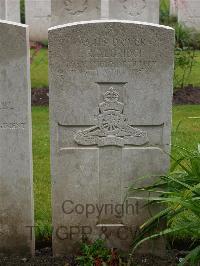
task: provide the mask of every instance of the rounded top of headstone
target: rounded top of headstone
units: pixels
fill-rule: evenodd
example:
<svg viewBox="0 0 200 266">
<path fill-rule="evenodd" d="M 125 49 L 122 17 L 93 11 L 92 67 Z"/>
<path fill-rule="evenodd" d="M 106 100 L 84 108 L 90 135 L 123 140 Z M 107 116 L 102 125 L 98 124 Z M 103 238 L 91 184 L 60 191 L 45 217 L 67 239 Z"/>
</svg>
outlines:
<svg viewBox="0 0 200 266">
<path fill-rule="evenodd" d="M 96 24 L 101 24 L 108 23 L 113 24 L 117 23 L 122 24 L 130 24 L 135 25 L 148 26 L 156 28 L 159 28 L 165 30 L 169 30 L 173 31 L 175 30 L 171 27 L 158 24 L 151 23 L 145 22 L 136 21 L 126 20 L 122 20 L 111 19 L 107 20 L 100 20 L 82 21 L 76 22 L 64 24 L 49 28 L 48 31 L 53 31 L 59 29 L 65 28 L 68 27 L 85 25 Z"/>
<path fill-rule="evenodd" d="M 6 20 L 0 20 L 0 24 L 4 24 L 11 25 L 24 28 L 28 28 L 29 26 L 28 25 L 15 22 Z"/>
<path fill-rule="evenodd" d="M 23 24 L 8 21 L 4 20 L 0 20 L 0 37 L 1 35 L 0 50 L 2 51 L 6 51 L 6 53 L 1 51 L 0 56 L 0 61 L 2 64 L 6 64 L 10 62 L 11 61 L 19 59 L 20 60 L 23 56 L 24 58 L 24 51 L 27 51 L 28 43 L 28 26 Z"/>
</svg>

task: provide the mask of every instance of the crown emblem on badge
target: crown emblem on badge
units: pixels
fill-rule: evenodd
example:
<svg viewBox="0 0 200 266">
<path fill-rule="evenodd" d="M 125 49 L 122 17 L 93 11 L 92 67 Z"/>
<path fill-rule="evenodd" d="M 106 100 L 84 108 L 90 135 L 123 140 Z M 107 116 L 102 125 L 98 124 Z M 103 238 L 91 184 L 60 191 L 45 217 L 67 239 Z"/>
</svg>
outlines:
<svg viewBox="0 0 200 266">
<path fill-rule="evenodd" d="M 111 87 L 104 95 L 104 102 L 99 104 L 100 113 L 101 112 L 107 111 L 109 110 L 113 110 L 121 112 L 123 111 L 124 104 L 118 101 L 119 97 L 119 94 L 115 91 L 113 87 Z"/>
</svg>

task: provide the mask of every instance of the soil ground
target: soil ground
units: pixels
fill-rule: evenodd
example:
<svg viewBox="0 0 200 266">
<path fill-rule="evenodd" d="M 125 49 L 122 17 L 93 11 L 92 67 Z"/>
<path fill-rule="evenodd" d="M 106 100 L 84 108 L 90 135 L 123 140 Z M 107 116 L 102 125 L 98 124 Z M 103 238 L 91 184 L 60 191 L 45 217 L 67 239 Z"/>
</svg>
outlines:
<svg viewBox="0 0 200 266">
<path fill-rule="evenodd" d="M 0 254 L 0 265 L 5 266 L 34 266 L 38 265 L 45 266 L 78 266 L 78 264 L 76 264 L 75 258 L 71 256 L 62 257 L 58 258 L 53 258 L 51 248 L 44 248 L 36 251 L 36 256 L 31 258 L 21 257 L 2 257 Z M 178 261 L 180 260 L 181 254 L 174 250 L 174 251 L 167 255 L 165 259 L 160 258 L 149 255 L 148 256 L 142 255 L 138 255 L 134 257 L 132 265 L 135 266 L 173 266 L 177 265 Z M 112 266 L 118 266 L 118 264 L 114 264 L 116 265 L 109 265 Z M 125 264 L 122 265 L 126 265 L 126 262 Z"/>
<path fill-rule="evenodd" d="M 188 86 L 182 89 L 177 89 L 174 93 L 173 100 L 173 104 L 200 104 L 200 88 L 195 87 L 191 86 Z M 32 106 L 48 106 L 49 102 L 49 89 L 47 88 L 40 88 L 38 89 L 32 89 Z"/>
<path fill-rule="evenodd" d="M 32 102 L 32 106 L 48 106 L 49 104 L 49 89 L 47 88 L 40 88 L 36 89 L 32 89 L 32 96 L 31 100 Z"/>
<path fill-rule="evenodd" d="M 191 85 L 182 89 L 178 89 L 174 92 L 173 103 L 176 104 L 200 104 L 200 88 L 196 88 Z"/>
</svg>

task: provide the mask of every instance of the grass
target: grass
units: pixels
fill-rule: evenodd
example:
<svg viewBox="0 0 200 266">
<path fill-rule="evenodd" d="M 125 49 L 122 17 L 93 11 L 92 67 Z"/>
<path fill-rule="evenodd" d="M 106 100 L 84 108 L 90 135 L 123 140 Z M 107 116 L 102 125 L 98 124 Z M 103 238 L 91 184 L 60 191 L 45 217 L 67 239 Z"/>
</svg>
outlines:
<svg viewBox="0 0 200 266">
<path fill-rule="evenodd" d="M 200 56 L 200 51 L 195 51 L 195 53 L 194 64 L 190 75 L 189 78 L 186 79 L 184 83 L 186 85 L 191 84 L 195 87 L 200 87 Z M 183 70 L 179 67 L 176 68 L 175 76 L 180 80 L 183 74 Z M 174 79 L 174 84 L 176 84 L 176 82 Z"/>
<path fill-rule="evenodd" d="M 200 105 L 185 105 L 181 106 L 175 106 L 173 109 L 173 120 L 172 141 L 172 152 L 174 156 L 176 153 L 176 146 L 181 147 L 188 148 L 186 149 L 192 150 L 197 149 L 197 144 L 199 143 L 200 144 Z M 191 117 L 199 117 L 195 119 Z"/>
<path fill-rule="evenodd" d="M 31 87 L 34 88 L 39 88 L 48 87 L 48 52 L 47 48 L 43 48 L 39 50 L 35 56 L 34 57 L 33 55 L 34 51 L 35 50 L 31 49 L 31 55 L 33 58 L 31 66 Z"/>
<path fill-rule="evenodd" d="M 42 48 L 34 57 L 33 61 L 31 65 L 31 80 L 32 88 L 39 88 L 48 87 L 48 51 L 46 48 Z M 192 72 L 188 80 L 186 80 L 185 84 L 193 84 L 193 86 L 199 86 L 200 88 L 200 51 L 196 51 L 195 61 L 194 66 L 192 70 Z M 180 77 L 182 75 L 182 71 L 180 68 L 176 70 L 176 76 Z M 31 54 L 33 54 L 33 50 L 31 50 Z"/>
<path fill-rule="evenodd" d="M 50 145 L 49 140 L 50 136 L 49 129 L 49 116 L 47 107 L 36 107 L 32 109 L 33 131 L 33 162 L 34 184 L 35 206 L 35 219 L 36 223 L 35 223 L 38 227 L 36 231 L 37 233 L 37 237 L 43 236 L 50 237 L 51 213 L 51 190 L 50 167 Z"/>
<path fill-rule="evenodd" d="M 48 107 L 32 107 L 33 127 L 33 147 L 34 169 L 34 182 L 35 204 L 35 217 L 36 225 L 38 225 L 37 231 L 37 237 L 44 237 L 48 238 L 51 234 L 51 192 L 50 169 L 50 159 L 49 136 L 49 126 Z M 200 119 L 191 119 L 187 117 L 195 117 L 200 116 L 200 105 L 196 106 L 192 105 L 185 105 L 183 106 L 175 106 L 173 109 L 173 123 L 172 140 L 172 144 L 188 148 L 193 148 L 197 149 L 197 143 L 200 143 Z M 172 149 L 173 156 L 178 152 L 174 146 Z"/>
<path fill-rule="evenodd" d="M 165 12 L 169 12 L 170 6 L 170 1 L 168 0 L 161 0 L 160 3 L 160 11 Z"/>
</svg>

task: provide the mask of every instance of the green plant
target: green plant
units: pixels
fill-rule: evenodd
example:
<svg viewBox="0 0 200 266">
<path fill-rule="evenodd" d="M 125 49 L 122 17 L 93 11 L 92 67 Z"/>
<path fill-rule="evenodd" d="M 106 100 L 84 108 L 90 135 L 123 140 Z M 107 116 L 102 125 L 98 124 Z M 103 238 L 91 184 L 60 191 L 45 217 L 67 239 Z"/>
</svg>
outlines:
<svg viewBox="0 0 200 266">
<path fill-rule="evenodd" d="M 77 259 L 78 265 L 83 266 L 91 266 L 96 265 L 94 266 L 112 265 L 110 266 L 120 265 L 120 260 L 115 250 L 109 250 L 105 245 L 104 241 L 100 239 L 99 239 L 92 243 L 93 244 L 83 243 L 81 246 L 81 256 L 77 257 Z"/>
<path fill-rule="evenodd" d="M 190 28 L 188 28 L 182 24 L 180 23 L 175 23 L 174 25 L 170 25 L 175 29 L 175 31 L 176 47 L 182 48 L 183 49 L 185 47 L 196 50 L 200 49 L 200 33 L 194 29 Z"/>
<path fill-rule="evenodd" d="M 45 41 L 41 41 L 41 45 L 45 48 L 48 48 L 48 40 L 43 40 Z"/>
<path fill-rule="evenodd" d="M 165 24 L 165 23 L 169 16 L 169 1 L 167 0 L 161 0 L 160 3 L 160 22 L 161 24 Z"/>
<path fill-rule="evenodd" d="M 45 241 L 49 243 L 51 242 L 52 234 L 52 230 L 53 232 L 52 226 L 48 223 L 39 222 L 39 223 L 35 225 L 35 236 L 38 242 L 39 241 Z"/>
<path fill-rule="evenodd" d="M 196 52 L 193 46 L 194 44 L 194 40 L 196 39 L 190 30 L 179 23 L 176 23 L 175 28 L 175 35 L 176 39 L 175 50 L 175 66 L 174 83 L 174 87 L 177 88 L 182 88 L 187 85 L 188 85 L 188 80 L 190 80 L 191 72 L 192 74 L 193 67 L 196 61 L 195 60 Z"/>
<path fill-rule="evenodd" d="M 41 88 L 48 87 L 48 51 L 46 48 L 42 48 L 41 44 L 39 44 L 37 43 L 31 50 L 31 87 L 34 88 Z"/>
<path fill-rule="evenodd" d="M 169 26 L 173 26 L 177 21 L 177 17 L 173 16 L 172 17 L 169 13 L 171 12 L 169 12 L 170 6 L 169 0 L 161 0 L 160 3 L 160 24 L 166 25 Z"/>
<path fill-rule="evenodd" d="M 181 48 L 187 47 L 191 46 L 192 38 L 191 30 L 187 28 L 181 24 L 180 23 L 176 23 L 174 26 L 175 31 L 176 47 Z"/>
<path fill-rule="evenodd" d="M 174 87 L 177 88 L 182 88 L 187 85 L 188 85 L 188 79 L 189 81 L 192 73 L 193 67 L 196 61 L 195 60 L 195 50 L 191 50 L 190 48 L 186 47 L 182 48 L 176 48 L 175 51 L 175 63 L 174 82 Z"/>
<path fill-rule="evenodd" d="M 20 0 L 20 11 L 21 23 L 25 24 L 25 0 Z"/>
<path fill-rule="evenodd" d="M 190 82 L 193 69 L 195 62 L 196 51 L 194 50 L 200 49 L 200 33 L 192 29 L 186 27 L 180 23 L 177 22 L 177 18 L 169 15 L 169 0 L 160 0 L 160 23 L 166 25 L 173 27 L 175 30 L 175 64 L 174 87 L 177 88 L 182 88 L 189 84 L 189 80 Z"/>
<path fill-rule="evenodd" d="M 197 151 L 190 151 L 185 149 L 181 149 L 181 156 L 178 158 L 171 158 L 175 161 L 172 167 L 172 171 L 170 174 L 161 176 L 158 182 L 151 186 L 141 187 L 137 188 L 131 187 L 129 192 L 144 191 L 151 193 L 150 197 L 133 197 L 138 200 L 145 199 L 151 202 L 148 204 L 165 204 L 163 210 L 144 223 L 140 228 L 140 233 L 133 243 L 134 249 L 133 247 L 132 255 L 139 245 L 148 240 L 167 235 L 175 236 L 178 234 L 188 235 L 194 241 L 200 239 L 200 153 Z M 196 266 L 200 260 L 200 246 L 198 245 L 187 253 L 188 254 L 180 264 L 183 265 L 187 262 L 189 262 L 191 266 Z M 158 229 L 158 225 L 163 221 L 167 221 L 167 228 L 157 233 L 152 229 Z"/>
</svg>

